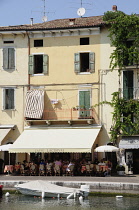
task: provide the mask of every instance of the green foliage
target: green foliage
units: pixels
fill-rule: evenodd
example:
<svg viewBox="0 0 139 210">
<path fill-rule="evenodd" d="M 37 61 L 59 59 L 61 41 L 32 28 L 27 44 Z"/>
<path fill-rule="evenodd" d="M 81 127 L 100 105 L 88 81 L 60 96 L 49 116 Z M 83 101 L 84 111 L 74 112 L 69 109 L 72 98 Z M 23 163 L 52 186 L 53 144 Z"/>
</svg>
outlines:
<svg viewBox="0 0 139 210">
<path fill-rule="evenodd" d="M 128 15 L 127 15 L 120 11 L 115 12 L 111 12 L 109 11 L 104 14 L 103 20 L 107 22 L 106 23 L 110 25 L 109 30 L 109 36 L 111 41 L 111 45 L 115 47 L 115 49 L 112 53 L 110 57 L 110 68 L 112 69 L 117 68 L 122 69 L 122 68 L 127 66 L 127 61 L 130 66 L 133 62 L 137 64 L 138 64 L 139 56 L 139 50 L 137 49 L 139 46 L 139 16 L 135 15 L 136 14 Z M 128 46 L 129 41 L 131 41 L 132 39 L 132 45 Z"/>
<path fill-rule="evenodd" d="M 112 22 L 110 21 L 116 20 L 114 19 L 121 15 L 122 16 L 123 15 L 124 17 L 125 13 L 121 11 L 112 12 L 114 11 L 106 11 L 108 12 L 104 13 L 103 20 L 107 22 L 108 24 Z"/>
<path fill-rule="evenodd" d="M 119 96 L 120 94 L 119 92 L 115 92 L 112 94 L 113 96 L 111 104 L 111 105 L 113 108 L 113 113 L 112 111 L 113 116 L 112 121 L 113 119 L 113 124 L 110 131 L 111 137 L 111 141 L 116 143 L 117 139 L 118 139 L 119 135 L 135 135 L 139 134 L 139 125 L 138 127 L 139 121 L 139 102 L 135 100 L 131 99 L 127 101 L 126 99 L 122 98 Z"/>
<path fill-rule="evenodd" d="M 116 168 L 117 171 L 125 171 L 125 166 L 123 165 L 117 165 Z"/>
<path fill-rule="evenodd" d="M 111 42 L 111 46 L 115 47 L 113 51 L 110 56 L 110 67 L 112 70 L 116 68 L 118 68 L 119 74 L 120 75 L 121 70 L 125 69 L 129 65 L 138 65 L 139 63 L 139 18 L 136 14 L 128 15 L 120 11 L 117 11 L 113 12 L 109 11 L 104 14 L 104 15 L 103 19 L 109 27 L 109 35 Z M 120 97 L 120 93 L 119 92 L 115 92 L 114 91 L 112 100 L 109 104 L 113 107 L 113 124 L 110 131 L 111 137 L 111 141 L 116 143 L 117 139 L 118 139 L 119 135 L 134 135 L 139 134 L 139 102 L 132 99 L 128 100 L 128 101 L 125 99 Z M 108 102 L 103 102 L 100 104 L 106 103 L 108 104 Z"/>
</svg>

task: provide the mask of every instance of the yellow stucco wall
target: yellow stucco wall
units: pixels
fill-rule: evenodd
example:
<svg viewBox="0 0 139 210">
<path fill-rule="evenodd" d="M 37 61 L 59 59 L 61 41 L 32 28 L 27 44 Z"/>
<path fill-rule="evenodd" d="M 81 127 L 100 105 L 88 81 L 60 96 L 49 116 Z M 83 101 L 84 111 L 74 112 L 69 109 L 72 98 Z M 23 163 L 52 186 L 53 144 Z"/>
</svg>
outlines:
<svg viewBox="0 0 139 210">
<path fill-rule="evenodd" d="M 92 35 L 94 36 L 90 36 L 90 45 L 81 45 L 79 44 L 80 40 L 80 36 L 71 37 L 73 36 L 65 37 L 47 37 L 43 38 L 44 40 L 44 47 L 33 47 L 33 40 L 35 39 L 31 39 L 31 49 L 30 54 L 34 54 L 41 53 L 47 54 L 49 57 L 49 71 L 48 75 L 42 76 L 31 76 L 31 84 L 38 84 L 69 83 L 88 83 L 97 82 L 98 80 L 99 59 L 99 51 L 100 47 L 99 46 L 99 42 L 100 36 L 98 35 Z M 79 52 L 95 52 L 95 73 L 89 74 L 84 74 L 76 75 L 74 71 L 74 54 Z"/>
<path fill-rule="evenodd" d="M 4 144 L 8 142 L 14 142 L 16 139 L 22 132 L 24 128 L 24 100 L 28 82 L 28 45 L 27 36 L 19 35 L 13 35 L 3 34 L 0 38 L 0 86 L 0 99 L 1 97 L 0 104 L 0 125 L 16 125 L 16 126 L 15 130 L 10 131 L 8 135 L 6 136 L 2 142 L 2 144 Z M 9 87 L 15 88 L 15 110 L 4 110 L 3 107 L 3 88 L 7 87 L 11 88 Z M 4 70 L 3 67 L 3 48 L 8 48 L 10 47 L 14 47 L 15 49 L 15 69 L 13 70 Z M 4 43 L 5 39 L 7 41 L 12 40 L 15 42 L 13 43 Z"/>
</svg>

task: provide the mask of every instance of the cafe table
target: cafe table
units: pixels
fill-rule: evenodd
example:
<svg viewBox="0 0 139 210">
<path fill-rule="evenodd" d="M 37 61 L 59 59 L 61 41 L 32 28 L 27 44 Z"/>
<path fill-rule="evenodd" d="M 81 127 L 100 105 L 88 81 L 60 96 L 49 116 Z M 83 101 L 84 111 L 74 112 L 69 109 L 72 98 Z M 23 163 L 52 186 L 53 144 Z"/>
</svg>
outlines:
<svg viewBox="0 0 139 210">
<path fill-rule="evenodd" d="M 6 172 L 10 173 L 8 172 L 12 173 L 13 171 L 13 165 L 5 165 L 4 169 L 4 173 Z"/>
</svg>

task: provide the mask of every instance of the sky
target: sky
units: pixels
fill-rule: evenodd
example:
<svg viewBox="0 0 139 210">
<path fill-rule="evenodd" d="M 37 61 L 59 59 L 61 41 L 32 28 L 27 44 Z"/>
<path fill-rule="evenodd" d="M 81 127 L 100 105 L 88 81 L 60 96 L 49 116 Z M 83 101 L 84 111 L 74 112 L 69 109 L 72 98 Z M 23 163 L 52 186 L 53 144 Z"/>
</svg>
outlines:
<svg viewBox="0 0 139 210">
<path fill-rule="evenodd" d="M 26 24 L 30 24 L 30 18 L 33 18 L 33 22 L 36 23 L 42 23 L 42 18 L 44 15 L 44 13 L 47 17 L 48 21 L 56 19 L 71 18 L 75 18 L 79 17 L 77 14 L 77 10 L 82 7 L 84 7 L 86 11 L 83 17 L 102 15 L 107 11 L 111 11 L 113 5 L 117 5 L 118 10 L 125 12 L 127 14 L 139 14 L 139 0 L 0 0 L 0 26 L 21 25 Z"/>
</svg>

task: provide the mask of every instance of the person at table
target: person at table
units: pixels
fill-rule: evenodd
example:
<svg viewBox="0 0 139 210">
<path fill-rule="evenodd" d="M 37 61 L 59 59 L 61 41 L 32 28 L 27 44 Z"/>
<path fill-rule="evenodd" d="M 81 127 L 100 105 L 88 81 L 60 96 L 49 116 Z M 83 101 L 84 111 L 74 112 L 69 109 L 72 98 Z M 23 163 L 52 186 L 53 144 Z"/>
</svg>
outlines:
<svg viewBox="0 0 139 210">
<path fill-rule="evenodd" d="M 102 158 L 98 165 L 106 165 L 106 164 Z"/>
</svg>

